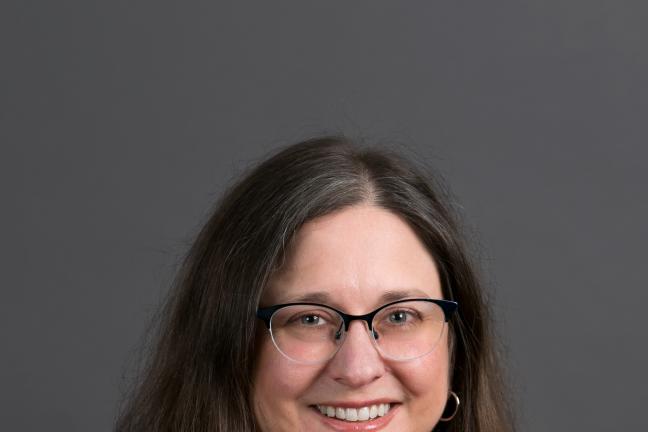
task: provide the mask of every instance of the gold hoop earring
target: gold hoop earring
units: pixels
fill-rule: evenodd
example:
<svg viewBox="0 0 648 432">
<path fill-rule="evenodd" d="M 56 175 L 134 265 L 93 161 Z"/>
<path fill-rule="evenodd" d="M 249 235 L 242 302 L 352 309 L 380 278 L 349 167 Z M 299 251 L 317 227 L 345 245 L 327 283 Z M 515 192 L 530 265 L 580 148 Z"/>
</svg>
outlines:
<svg viewBox="0 0 648 432">
<path fill-rule="evenodd" d="M 458 413 L 460 404 L 460 400 L 458 396 L 455 392 L 451 391 L 450 390 L 449 395 L 453 397 L 455 402 L 455 408 L 453 412 L 450 416 L 444 417 L 442 417 L 438 420 L 445 422 L 452 420 L 456 415 Z M 445 413 L 445 409 L 444 407 L 444 411 Z M 447 404 L 446 407 L 447 409 Z"/>
</svg>

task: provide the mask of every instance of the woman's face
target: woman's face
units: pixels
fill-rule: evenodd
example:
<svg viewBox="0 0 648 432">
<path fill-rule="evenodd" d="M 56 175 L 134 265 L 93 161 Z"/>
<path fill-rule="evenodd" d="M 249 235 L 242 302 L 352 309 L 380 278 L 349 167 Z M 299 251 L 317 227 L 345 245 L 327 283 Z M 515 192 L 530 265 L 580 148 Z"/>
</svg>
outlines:
<svg viewBox="0 0 648 432">
<path fill-rule="evenodd" d="M 352 321 L 340 350 L 326 363 L 314 365 L 297 363 L 285 357 L 274 347 L 267 329 L 260 324 L 258 356 L 255 369 L 253 398 L 256 418 L 263 431 L 328 431 L 335 430 L 430 431 L 439 420 L 448 396 L 449 358 L 447 329 L 433 351 L 417 359 L 398 362 L 383 358 L 374 345 L 363 321 Z M 358 315 L 365 314 L 387 303 L 383 300 L 396 294 L 404 298 L 442 298 L 440 279 L 434 261 L 412 229 L 395 214 L 374 206 L 362 205 L 344 209 L 309 222 L 298 233 L 292 252 L 280 270 L 272 279 L 262 298 L 263 307 L 306 299 L 329 305 L 346 313 Z M 369 421 L 349 421 L 332 418 L 321 413 L 316 407 L 327 406 L 344 409 L 377 406 L 390 403 L 389 414 Z"/>
</svg>

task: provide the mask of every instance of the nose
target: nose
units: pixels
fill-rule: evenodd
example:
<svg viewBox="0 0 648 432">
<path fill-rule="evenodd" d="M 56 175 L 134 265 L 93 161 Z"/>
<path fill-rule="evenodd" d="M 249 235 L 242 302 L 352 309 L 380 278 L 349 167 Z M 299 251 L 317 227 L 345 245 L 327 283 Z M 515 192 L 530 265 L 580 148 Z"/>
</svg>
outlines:
<svg viewBox="0 0 648 432">
<path fill-rule="evenodd" d="M 349 387 L 361 387 L 370 383 L 384 375 L 385 371 L 385 365 L 382 358 L 376 348 L 364 322 L 354 321 L 350 325 L 342 345 L 339 350 L 330 361 L 327 367 L 327 371 L 334 380 Z"/>
</svg>

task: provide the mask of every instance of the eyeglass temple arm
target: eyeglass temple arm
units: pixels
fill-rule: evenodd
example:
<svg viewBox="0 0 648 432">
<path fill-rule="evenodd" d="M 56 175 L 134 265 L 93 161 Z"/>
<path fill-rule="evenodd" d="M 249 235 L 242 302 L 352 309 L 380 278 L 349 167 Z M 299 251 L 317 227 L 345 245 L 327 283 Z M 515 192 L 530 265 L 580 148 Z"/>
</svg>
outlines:
<svg viewBox="0 0 648 432">
<path fill-rule="evenodd" d="M 259 319 L 263 320 L 265 324 L 267 329 L 270 329 L 270 320 L 273 313 L 275 312 L 276 308 L 272 307 L 269 308 L 257 309 L 256 315 Z"/>
<path fill-rule="evenodd" d="M 458 303 L 454 301 L 446 300 L 438 300 L 434 302 L 441 307 L 444 313 L 446 323 L 447 322 L 448 322 L 453 314 L 454 313 L 458 310 Z"/>
</svg>

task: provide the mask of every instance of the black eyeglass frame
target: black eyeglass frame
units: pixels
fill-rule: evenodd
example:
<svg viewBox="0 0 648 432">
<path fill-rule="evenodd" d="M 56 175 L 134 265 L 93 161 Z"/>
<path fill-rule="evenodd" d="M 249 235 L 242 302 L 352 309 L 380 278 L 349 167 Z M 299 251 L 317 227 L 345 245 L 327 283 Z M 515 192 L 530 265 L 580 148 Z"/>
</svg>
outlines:
<svg viewBox="0 0 648 432">
<path fill-rule="evenodd" d="M 418 358 L 430 352 L 431 350 L 416 357 L 403 359 L 395 358 L 383 352 L 377 343 L 379 336 L 373 328 L 373 319 L 379 312 L 388 307 L 397 304 L 406 302 L 419 301 L 433 303 L 439 306 L 442 310 L 444 314 L 444 323 L 448 323 L 452 315 L 458 308 L 458 303 L 454 301 L 446 300 L 423 298 L 408 298 L 387 303 L 373 311 L 362 315 L 353 315 L 345 313 L 328 305 L 310 302 L 296 302 L 276 305 L 264 308 L 258 308 L 256 316 L 264 321 L 269 331 L 275 346 L 279 352 L 287 358 L 298 363 L 305 364 L 321 364 L 331 359 L 335 354 L 341 345 L 334 351 L 331 354 L 329 358 L 313 361 L 299 360 L 291 357 L 282 350 L 277 344 L 272 333 L 271 322 L 272 317 L 277 311 L 289 306 L 316 306 L 326 308 L 335 312 L 342 318 L 344 327 L 344 333 L 347 333 L 351 322 L 355 320 L 360 320 L 366 322 L 372 341 L 383 357 L 396 361 L 406 361 Z M 342 338 L 342 324 L 335 334 L 336 339 Z"/>
<path fill-rule="evenodd" d="M 414 298 L 412 299 L 404 299 L 391 302 L 383 305 L 373 311 L 363 315 L 354 315 L 345 313 L 328 305 L 308 302 L 298 302 L 281 304 L 257 309 L 256 316 L 264 321 L 268 329 L 270 329 L 270 322 L 274 313 L 283 308 L 290 306 L 295 306 L 299 305 L 324 307 L 332 310 L 339 314 L 343 319 L 345 332 L 347 332 L 351 322 L 355 320 L 360 320 L 366 322 L 369 330 L 373 333 L 372 325 L 374 316 L 384 309 L 395 304 L 414 301 L 420 301 L 434 303 L 443 309 L 445 322 L 447 323 L 452 315 L 458 308 L 458 302 L 447 300 Z"/>
</svg>

